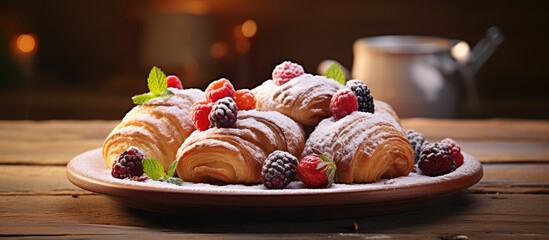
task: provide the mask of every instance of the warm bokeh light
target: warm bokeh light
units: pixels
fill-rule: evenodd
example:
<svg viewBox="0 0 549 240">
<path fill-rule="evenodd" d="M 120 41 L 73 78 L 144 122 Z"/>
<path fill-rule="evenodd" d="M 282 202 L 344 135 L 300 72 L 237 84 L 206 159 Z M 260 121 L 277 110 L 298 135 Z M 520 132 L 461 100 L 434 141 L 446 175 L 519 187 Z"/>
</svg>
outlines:
<svg viewBox="0 0 549 240">
<path fill-rule="evenodd" d="M 223 57 L 227 54 L 228 50 L 228 47 L 226 43 L 222 42 L 217 42 L 213 44 L 210 49 L 210 53 L 212 57 L 218 59 Z"/>
<path fill-rule="evenodd" d="M 210 6 L 208 2 L 200 0 L 187 0 L 183 1 L 165 0 L 158 0 L 156 1 L 152 1 L 152 5 L 155 10 L 166 13 L 189 13 L 199 15 L 207 15 L 210 11 Z"/>
<path fill-rule="evenodd" d="M 22 34 L 18 36 L 16 42 L 17 47 L 21 52 L 25 53 L 29 53 L 35 50 L 36 45 L 36 41 L 34 37 L 32 35 L 28 34 Z"/>
<path fill-rule="evenodd" d="M 254 36 L 257 32 L 257 25 L 255 21 L 251 20 L 248 20 L 244 22 L 241 27 L 242 34 L 246 37 L 250 38 Z"/>
<path fill-rule="evenodd" d="M 462 63 L 466 63 L 469 59 L 470 52 L 470 48 L 468 44 L 466 42 L 462 41 L 461 41 L 451 48 L 451 55 L 458 61 Z"/>
<path fill-rule="evenodd" d="M 242 39 L 237 39 L 236 44 L 236 50 L 240 53 L 244 53 L 242 54 L 249 52 L 250 48 L 251 48 L 249 39 L 244 38 L 240 38 Z"/>
</svg>

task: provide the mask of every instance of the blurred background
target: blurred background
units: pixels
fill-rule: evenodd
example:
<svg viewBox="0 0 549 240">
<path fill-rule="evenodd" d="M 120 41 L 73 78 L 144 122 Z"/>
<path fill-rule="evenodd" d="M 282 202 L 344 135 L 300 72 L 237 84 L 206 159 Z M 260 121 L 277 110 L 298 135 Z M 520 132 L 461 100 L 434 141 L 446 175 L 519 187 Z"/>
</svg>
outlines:
<svg viewBox="0 0 549 240">
<path fill-rule="evenodd" d="M 303 0 L 99 0 L 5 0 L 0 2 L 0 119 L 119 119 L 132 107 L 131 96 L 146 92 L 146 78 L 153 64 L 160 67 L 165 73 L 179 75 L 185 88 L 192 87 L 205 88 L 210 81 L 223 77 L 230 79 L 237 88 L 251 88 L 269 79 L 273 68 L 284 60 L 290 60 L 302 64 L 307 72 L 316 73 L 318 65 L 325 59 L 335 59 L 349 69 L 353 66 L 353 44 L 359 38 L 390 34 L 405 35 L 424 35 L 463 40 L 472 47 L 484 37 L 489 27 L 497 25 L 506 38 L 475 76 L 479 95 L 479 111 L 471 111 L 461 98 L 457 118 L 549 118 L 549 72 L 547 66 L 549 35 L 549 1 L 476 1 L 472 0 L 452 1 L 420 0 L 416 1 L 326 0 L 307 1 Z"/>
</svg>

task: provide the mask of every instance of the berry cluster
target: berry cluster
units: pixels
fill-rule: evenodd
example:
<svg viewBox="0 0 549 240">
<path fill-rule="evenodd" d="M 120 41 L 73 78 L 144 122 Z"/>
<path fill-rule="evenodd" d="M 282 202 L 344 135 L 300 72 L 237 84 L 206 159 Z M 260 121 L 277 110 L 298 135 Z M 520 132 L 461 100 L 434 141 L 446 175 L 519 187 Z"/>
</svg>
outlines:
<svg viewBox="0 0 549 240">
<path fill-rule="evenodd" d="M 453 171 L 464 163 L 464 158 L 461 151 L 461 148 L 455 140 L 448 138 L 444 139 L 440 142 L 436 143 L 429 143 L 421 133 L 411 129 L 406 131 L 406 135 L 411 145 L 414 152 L 414 158 L 416 163 L 422 174 L 429 176 L 437 176 L 449 173 Z"/>
<path fill-rule="evenodd" d="M 336 164 L 325 156 L 316 154 L 308 155 L 299 160 L 288 152 L 276 150 L 268 156 L 266 160 L 263 163 L 261 174 L 264 186 L 269 189 L 282 189 L 284 188 L 298 177 L 307 186 L 313 188 L 325 188 L 330 187 L 336 178 Z"/>
<path fill-rule="evenodd" d="M 375 110 L 374 101 L 369 89 L 362 81 L 358 80 L 352 80 L 347 82 L 346 87 L 339 90 L 333 95 L 330 104 L 329 108 L 332 115 L 336 120 L 340 119 L 350 114 L 355 111 L 374 113 Z"/>
<path fill-rule="evenodd" d="M 142 162 L 145 157 L 145 155 L 135 147 L 131 147 L 122 153 L 114 163 L 112 167 L 111 175 L 116 178 L 122 179 L 141 176 L 144 172 Z"/>
<path fill-rule="evenodd" d="M 350 88 L 355 95 L 357 96 L 358 104 L 358 111 L 374 113 L 375 109 L 374 100 L 368 87 L 362 81 L 358 80 L 351 80 L 346 83 L 346 87 Z"/>
<path fill-rule="evenodd" d="M 224 77 L 209 84 L 205 91 L 206 99 L 205 101 L 199 101 L 193 104 L 191 111 L 192 120 L 196 128 L 201 131 L 206 130 L 211 127 L 218 127 L 226 128 L 231 127 L 236 123 L 238 110 L 250 110 L 255 109 L 256 100 L 254 95 L 247 89 L 235 90 L 231 82 Z"/>
</svg>

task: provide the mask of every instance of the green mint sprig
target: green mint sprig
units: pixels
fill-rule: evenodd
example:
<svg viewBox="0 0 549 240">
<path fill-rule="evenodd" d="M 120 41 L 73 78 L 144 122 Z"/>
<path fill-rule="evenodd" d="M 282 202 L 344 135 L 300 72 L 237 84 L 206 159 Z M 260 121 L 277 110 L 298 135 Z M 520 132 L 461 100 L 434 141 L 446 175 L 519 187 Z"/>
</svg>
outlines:
<svg viewBox="0 0 549 240">
<path fill-rule="evenodd" d="M 325 71 L 324 76 L 328 78 L 331 78 L 335 80 L 341 84 L 344 85 L 346 84 L 345 74 L 342 68 L 339 64 L 335 63 L 332 63 L 329 68 Z"/>
<path fill-rule="evenodd" d="M 150 72 L 147 80 L 148 86 L 150 92 L 137 95 L 133 96 L 132 99 L 133 103 L 138 105 L 146 102 L 154 98 L 160 97 L 164 97 L 174 95 L 168 88 L 165 73 L 159 68 L 154 65 Z"/>
<path fill-rule="evenodd" d="M 175 161 L 171 163 L 168 169 L 168 173 L 166 174 L 162 165 L 156 160 L 152 158 L 146 158 L 142 160 L 144 171 L 150 179 L 157 181 L 165 182 L 181 186 L 183 184 L 183 180 L 174 176 L 176 168 L 178 161 Z"/>
</svg>

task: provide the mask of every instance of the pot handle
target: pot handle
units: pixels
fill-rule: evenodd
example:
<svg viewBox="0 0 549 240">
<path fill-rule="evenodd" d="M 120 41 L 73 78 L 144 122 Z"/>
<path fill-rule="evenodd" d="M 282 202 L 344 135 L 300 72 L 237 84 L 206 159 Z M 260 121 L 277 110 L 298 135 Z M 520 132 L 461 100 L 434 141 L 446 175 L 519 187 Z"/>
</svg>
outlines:
<svg viewBox="0 0 549 240">
<path fill-rule="evenodd" d="M 503 42 L 504 38 L 500 31 L 498 27 L 492 25 L 486 32 L 485 37 L 478 42 L 472 50 L 469 65 L 470 70 L 471 74 L 475 75 L 488 59 L 495 51 L 498 46 Z"/>
</svg>

